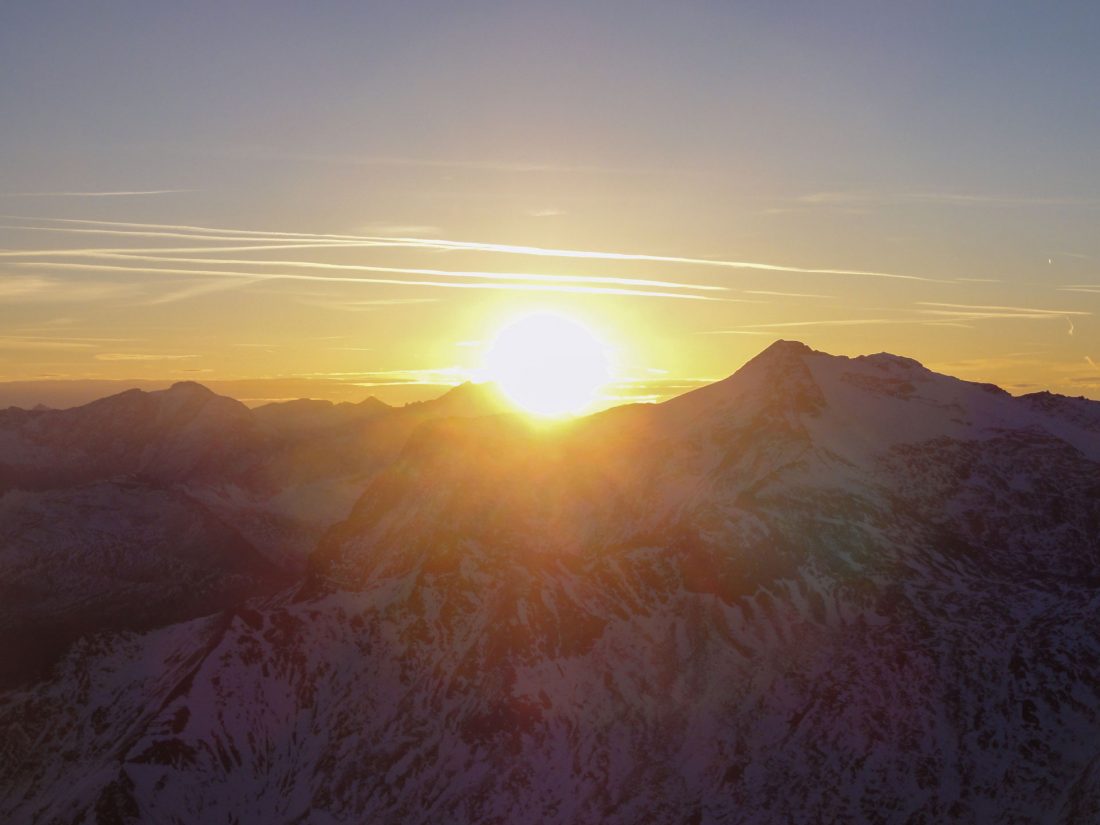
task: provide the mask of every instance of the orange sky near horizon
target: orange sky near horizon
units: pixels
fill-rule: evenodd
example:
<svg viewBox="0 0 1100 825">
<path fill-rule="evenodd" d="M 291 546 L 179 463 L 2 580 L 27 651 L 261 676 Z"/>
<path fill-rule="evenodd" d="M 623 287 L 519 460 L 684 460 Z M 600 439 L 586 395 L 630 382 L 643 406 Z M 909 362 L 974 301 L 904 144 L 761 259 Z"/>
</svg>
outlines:
<svg viewBox="0 0 1100 825">
<path fill-rule="evenodd" d="M 254 402 L 309 395 L 338 401 L 374 395 L 391 404 L 431 397 L 484 374 L 486 352 L 499 331 L 518 317 L 548 311 L 579 321 L 607 346 L 610 380 L 592 406 L 660 400 L 726 376 L 779 337 L 846 356 L 887 351 L 921 360 L 929 368 L 1018 393 L 1045 390 L 1100 399 L 1100 130 L 1091 79 L 1099 72 L 1100 14 L 1085 10 L 443 3 L 316 11 L 275 3 L 265 19 L 211 4 L 204 15 L 138 5 L 52 16 L 46 9 L 18 9 L 0 32 L 0 68 L 9 86 L 0 102 L 0 382 L 38 382 L 56 400 L 64 391 L 53 382 L 197 380 Z M 35 384 L 0 387 L 0 398 L 35 403 Z"/>
<path fill-rule="evenodd" d="M 23 323 L 1 337 L 3 379 L 265 381 L 299 380 L 310 395 L 343 400 L 359 391 L 395 403 L 439 395 L 446 387 L 482 378 L 486 349 L 502 326 L 527 313 L 548 311 L 576 319 L 606 343 L 612 376 L 593 408 L 629 401 L 656 401 L 726 376 L 776 338 L 796 339 L 829 353 L 853 355 L 885 350 L 917 358 L 931 368 L 971 380 L 993 381 L 1016 393 L 1042 389 L 1098 397 L 1100 380 L 1088 346 L 1094 340 L 1095 293 L 1027 283 L 1014 285 L 900 268 L 894 271 L 853 269 L 777 255 L 748 260 L 697 256 L 670 241 L 618 249 L 545 246 L 537 237 L 522 246 L 411 235 L 379 235 L 342 226 L 327 234 L 92 220 L 11 219 L 7 232 L 30 240 L 47 235 L 51 244 L 8 246 L 0 254 L 7 274 L 2 286 L 8 311 L 18 307 Z M 262 393 L 249 401 L 284 398 L 281 392 Z"/>
</svg>

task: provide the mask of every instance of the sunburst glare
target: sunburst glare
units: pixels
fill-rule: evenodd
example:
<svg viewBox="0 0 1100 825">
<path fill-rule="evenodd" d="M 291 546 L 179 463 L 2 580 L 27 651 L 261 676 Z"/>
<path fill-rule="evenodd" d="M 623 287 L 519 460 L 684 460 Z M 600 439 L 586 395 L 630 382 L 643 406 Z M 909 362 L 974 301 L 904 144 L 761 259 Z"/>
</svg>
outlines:
<svg viewBox="0 0 1100 825">
<path fill-rule="evenodd" d="M 549 417 L 579 413 L 590 407 L 610 378 L 610 366 L 606 346 L 586 327 L 573 318 L 546 312 L 539 312 L 521 317 L 501 329 L 487 351 L 484 367 L 484 377 L 497 383 L 511 402 L 527 412 Z"/>
</svg>

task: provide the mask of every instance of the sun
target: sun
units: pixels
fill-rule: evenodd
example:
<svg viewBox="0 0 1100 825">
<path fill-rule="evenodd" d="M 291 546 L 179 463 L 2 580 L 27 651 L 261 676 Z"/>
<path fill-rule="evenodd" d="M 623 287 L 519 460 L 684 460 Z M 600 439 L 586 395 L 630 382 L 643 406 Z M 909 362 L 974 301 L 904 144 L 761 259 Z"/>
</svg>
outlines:
<svg viewBox="0 0 1100 825">
<path fill-rule="evenodd" d="M 590 331 L 575 319 L 548 312 L 539 312 L 524 316 L 503 327 L 487 350 L 484 364 L 486 377 L 497 383 L 509 400 L 523 410 L 540 416 L 555 417 L 582 412 L 593 403 L 599 392 L 609 382 L 610 372 L 606 346 Z"/>
</svg>

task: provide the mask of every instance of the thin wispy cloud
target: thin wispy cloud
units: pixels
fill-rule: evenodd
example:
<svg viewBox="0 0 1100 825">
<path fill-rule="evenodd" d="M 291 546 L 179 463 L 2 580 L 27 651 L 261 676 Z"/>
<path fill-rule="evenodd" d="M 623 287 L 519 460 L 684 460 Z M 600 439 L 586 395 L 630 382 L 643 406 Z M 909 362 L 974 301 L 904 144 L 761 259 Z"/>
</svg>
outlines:
<svg viewBox="0 0 1100 825">
<path fill-rule="evenodd" d="M 703 331 L 699 334 L 715 335 L 736 334 L 743 334 L 747 331 L 784 328 L 790 328 L 824 326 L 858 326 L 897 323 L 899 319 L 888 319 L 874 318 L 872 319 L 838 319 L 812 320 L 766 323 L 744 325 L 736 329 Z"/>
<path fill-rule="evenodd" d="M 913 275 L 871 270 L 824 267 L 805 267 L 759 262 L 641 253 L 567 249 L 521 245 L 402 236 L 363 236 L 332 234 L 298 233 L 220 229 L 196 226 L 68 219 L 59 219 L 53 222 L 82 225 L 129 227 L 131 229 L 104 229 L 52 227 L 40 226 L 23 228 L 73 232 L 162 237 L 180 237 L 214 240 L 223 235 L 245 236 L 255 239 L 276 237 L 304 242 L 327 241 L 347 244 L 354 243 L 394 245 L 409 248 L 445 251 L 466 251 L 498 254 L 591 260 L 647 262 L 766 272 L 879 278 L 923 282 L 943 282 L 937 279 Z M 53 219 L 9 216 L 25 220 L 49 221 Z"/>
<path fill-rule="evenodd" d="M 941 307 L 970 310 L 982 310 L 1051 315 L 1055 316 L 1076 315 L 1090 315 L 1090 312 L 1070 310 L 1007 306 L 1001 305 L 980 305 L 953 303 L 918 301 L 917 305 L 922 306 Z"/>
<path fill-rule="evenodd" d="M 40 257 L 79 257 L 104 254 L 189 254 L 215 252 L 257 252 L 264 251 L 321 249 L 336 250 L 370 248 L 392 248 L 405 246 L 405 244 L 387 243 L 323 242 L 290 242 L 268 243 L 266 238 L 258 242 L 242 245 L 167 247 L 87 247 L 48 249 L 0 249 L 0 257 L 11 258 Z M 131 234 L 143 236 L 154 235 L 158 233 L 136 232 Z M 202 236 L 181 236 L 173 232 L 171 237 L 198 238 Z M 213 235 L 210 239 L 224 240 Z M 13 227 L 0 225 L 0 229 Z M 44 228 L 48 231 L 56 228 Z M 234 238 L 225 240 L 238 241 Z M 21 229 L 29 227 L 14 227 Z"/>
<path fill-rule="evenodd" d="M 144 301 L 144 304 L 151 306 L 168 304 L 210 294 L 244 287 L 249 283 L 245 281 L 236 281 L 224 279 L 202 281 L 165 293 Z"/>
<path fill-rule="evenodd" d="M 965 309 L 913 309 L 909 318 L 902 314 L 892 317 L 805 320 L 747 324 L 730 329 L 703 331 L 702 335 L 752 334 L 760 330 L 810 327 L 837 327 L 900 324 L 915 324 L 925 326 L 944 326 L 971 328 L 972 324 L 964 322 L 1001 319 L 1066 320 L 1072 325 L 1068 315 L 1086 316 L 1092 313 L 1083 311 L 1045 310 L 1013 307 L 981 306 L 925 302 L 918 302 L 920 306 L 943 307 L 965 307 Z"/>
<path fill-rule="evenodd" d="M 298 297 L 298 302 L 305 305 L 343 312 L 368 312 L 386 309 L 395 309 L 401 307 L 437 303 L 441 299 L 435 298 L 364 299 L 334 299 L 329 296 L 324 297 L 310 298 Z"/>
<path fill-rule="evenodd" d="M 703 331 L 698 334 L 715 335 L 738 335 L 761 336 L 769 336 L 773 333 L 758 329 L 728 329 L 724 330 L 715 330 Z"/>
<path fill-rule="evenodd" d="M 390 238 L 377 240 L 404 240 L 408 245 L 445 250 L 460 250 L 544 257 L 572 258 L 579 259 L 650 262 L 786 273 L 857 276 L 917 281 L 930 281 L 935 280 L 918 276 L 877 271 L 837 268 L 810 268 L 767 263 L 681 256 L 669 256 L 648 254 L 565 249 L 480 242 L 456 241 L 437 239 Z"/>
<path fill-rule="evenodd" d="M 92 302 L 111 297 L 120 298 L 137 294 L 141 288 L 135 285 L 112 282 L 88 281 L 73 282 L 61 279 L 32 276 L 4 274 L 0 281 L 0 298 L 6 302 L 35 303 L 79 303 Z"/>
<path fill-rule="evenodd" d="M 43 226 L 7 224 L 0 225 L 0 229 L 15 229 L 23 231 L 46 232 L 91 235 L 105 235 L 123 237 L 171 238 L 194 240 L 226 240 L 230 238 L 214 230 L 205 233 L 163 230 L 113 229 L 103 228 Z M 251 239 L 260 242 L 267 242 L 271 240 L 270 236 L 245 233 L 233 236 L 232 240 L 241 241 Z M 355 246 L 409 246 L 406 242 L 388 243 L 364 241 L 354 242 Z M 340 243 L 334 240 L 325 243 L 313 245 L 327 247 L 345 245 L 353 245 L 351 241 Z M 304 246 L 313 242 L 304 239 L 293 246 Z M 286 238 L 283 243 L 291 243 L 290 239 Z"/>
<path fill-rule="evenodd" d="M 393 155 L 352 155 L 346 154 L 289 152 L 268 147 L 249 146 L 219 149 L 214 154 L 241 156 L 251 159 L 270 159 L 353 166 L 422 169 L 466 170 L 499 173 L 551 173 L 609 174 L 613 175 L 632 174 L 654 175 L 666 171 L 662 169 L 592 164 L 575 164 L 551 161 L 478 158 L 439 158 Z"/>
<path fill-rule="evenodd" d="M 201 357 L 200 355 L 194 354 L 164 354 L 142 353 L 99 353 L 94 356 L 95 360 L 106 361 L 157 361 L 188 360 Z"/>
<path fill-rule="evenodd" d="M 1057 196 L 1032 196 L 945 192 L 898 192 L 888 193 L 863 190 L 808 193 L 795 198 L 796 203 L 813 206 L 824 206 L 925 204 L 967 206 L 1012 207 L 1041 207 L 1074 206 L 1091 207 L 1100 206 L 1100 198 L 1088 198 Z"/>
<path fill-rule="evenodd" d="M 785 297 L 819 299 L 835 299 L 838 296 L 812 293 L 790 292 L 766 290 L 743 290 L 744 294 Z"/>
<path fill-rule="evenodd" d="M 1090 316 L 1091 312 L 1080 310 L 1071 310 L 991 305 L 976 305 L 934 302 L 916 302 L 919 307 L 934 307 L 930 309 L 919 309 L 913 310 L 920 314 L 967 320 L 1012 319 L 1027 319 L 1040 320 L 1063 319 L 1068 323 L 1070 336 L 1075 330 L 1070 316 Z"/>
<path fill-rule="evenodd" d="M 316 379 L 338 379 L 363 387 L 379 387 L 399 385 L 454 386 L 474 379 L 471 370 L 456 366 L 435 368 L 382 370 L 377 371 L 331 372 L 308 373 L 297 377 Z"/>
<path fill-rule="evenodd" d="M 62 340 L 54 340 L 43 338 L 39 338 L 15 336 L 0 336 L 0 349 L 57 350 L 72 350 L 93 349 L 97 348 L 97 344 L 84 341 Z"/>
<path fill-rule="evenodd" d="M 86 257 L 103 257 L 140 261 L 249 266 L 276 267 L 411 275 L 437 277 L 470 278 L 484 280 L 528 281 L 553 283 L 604 284 L 690 290 L 695 291 L 726 291 L 727 287 L 647 279 L 605 276 L 584 276 L 484 271 L 472 271 L 343 264 L 322 262 L 203 258 L 188 258 L 116 253 L 89 253 Z"/>
<path fill-rule="evenodd" d="M 78 198 L 127 197 L 161 195 L 186 193 L 198 191 L 193 189 L 152 189 L 150 190 L 124 190 L 102 191 L 50 191 L 28 192 L 0 192 L 0 198 Z"/>
<path fill-rule="evenodd" d="M 361 232 L 371 235 L 385 234 L 406 235 L 437 234 L 441 231 L 438 226 L 419 224 L 375 223 L 361 227 Z"/>
<path fill-rule="evenodd" d="M 292 281 L 346 284 L 377 284 L 448 289 L 489 290 L 625 296 L 705 301 L 722 301 L 726 299 L 700 295 L 649 290 L 541 283 L 457 282 L 349 276 L 342 277 L 311 274 L 265 273 L 261 274 L 230 270 L 136 267 L 101 264 L 26 262 L 16 266 L 87 271 L 108 271 L 117 273 L 179 275 L 201 278 L 207 277 L 230 278 L 255 283 L 282 281 Z"/>
</svg>

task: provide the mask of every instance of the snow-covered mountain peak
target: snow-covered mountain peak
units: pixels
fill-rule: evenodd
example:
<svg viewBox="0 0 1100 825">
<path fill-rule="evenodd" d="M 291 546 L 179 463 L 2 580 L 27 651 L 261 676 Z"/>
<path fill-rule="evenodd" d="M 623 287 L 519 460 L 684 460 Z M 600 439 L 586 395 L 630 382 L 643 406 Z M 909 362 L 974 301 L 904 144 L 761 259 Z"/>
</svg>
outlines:
<svg viewBox="0 0 1100 825">
<path fill-rule="evenodd" d="M 925 366 L 915 359 L 884 352 L 861 356 L 851 359 L 854 364 L 865 364 L 870 365 L 882 371 L 900 373 L 915 374 L 930 373 Z"/>
<path fill-rule="evenodd" d="M 763 350 L 750 361 L 765 361 L 771 359 L 780 359 L 814 354 L 819 352 L 800 341 L 794 340 L 778 339 Z"/>
<path fill-rule="evenodd" d="M 551 429 L 531 426 L 520 416 L 487 417 L 482 388 L 466 385 L 437 400 L 343 420 L 355 407 L 303 401 L 246 412 L 258 429 L 192 426 L 207 414 L 231 423 L 234 402 L 194 390 L 125 394 L 76 411 L 0 413 L 0 617 L 0 679 L 23 682 L 0 695 L 0 822 L 42 822 L 545 822 L 549 825 L 656 822 L 1094 822 L 1100 797 L 1100 654 L 1096 573 L 1100 568 L 1100 403 L 1045 394 L 1021 398 L 936 373 L 898 356 L 837 357 L 780 341 L 725 380 L 662 404 L 619 407 Z M 308 569 L 266 563 L 314 548 Z M 173 427 L 157 417 L 176 408 Z"/>
</svg>

